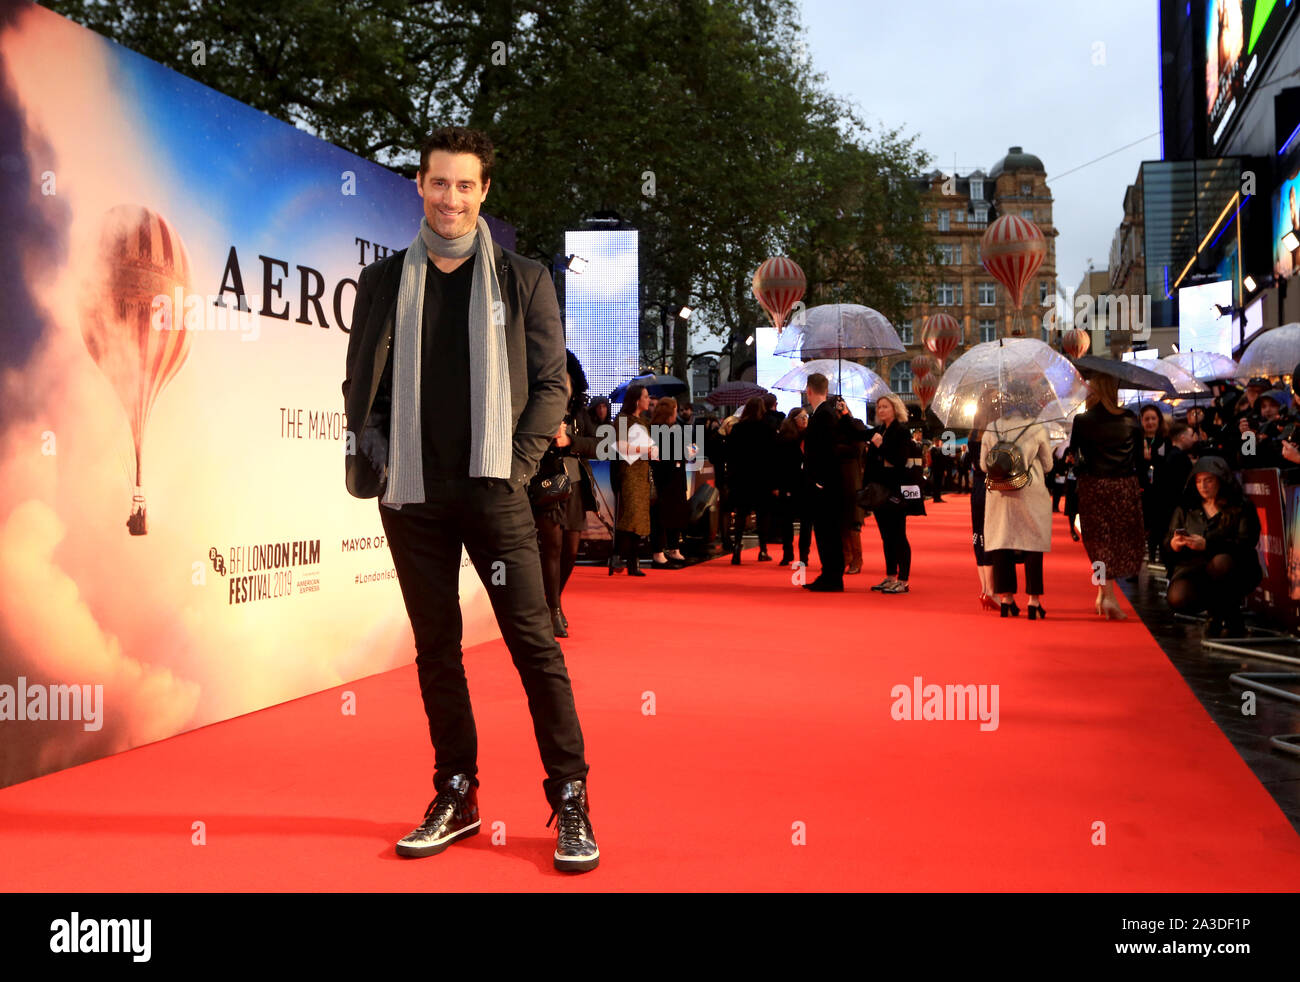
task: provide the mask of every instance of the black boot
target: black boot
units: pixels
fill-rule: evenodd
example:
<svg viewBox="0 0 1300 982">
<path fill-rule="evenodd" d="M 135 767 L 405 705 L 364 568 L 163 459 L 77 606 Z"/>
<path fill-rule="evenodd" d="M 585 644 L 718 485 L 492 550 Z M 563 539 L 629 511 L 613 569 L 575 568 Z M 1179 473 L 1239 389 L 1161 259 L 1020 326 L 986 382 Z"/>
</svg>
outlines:
<svg viewBox="0 0 1300 982">
<path fill-rule="evenodd" d="M 731 565 L 741 565 L 741 556 L 742 546 L 740 538 L 738 536 L 735 540 L 732 554 Z"/>
<path fill-rule="evenodd" d="M 567 638 L 569 635 L 563 622 L 559 608 L 556 607 L 551 609 L 551 616 L 553 628 L 553 636 L 557 638 Z"/>
<path fill-rule="evenodd" d="M 547 826 L 558 816 L 557 829 L 557 844 L 554 855 L 554 865 L 557 870 L 568 872 L 585 872 L 595 869 L 599 863 L 599 849 L 594 838 L 594 832 L 589 818 L 586 785 L 584 781 L 576 780 L 564 783 L 559 790 Z"/>
<path fill-rule="evenodd" d="M 647 575 L 643 571 L 639 569 L 639 558 L 634 550 L 630 555 L 627 561 L 627 570 L 629 576 L 639 576 L 643 577 Z"/>
</svg>

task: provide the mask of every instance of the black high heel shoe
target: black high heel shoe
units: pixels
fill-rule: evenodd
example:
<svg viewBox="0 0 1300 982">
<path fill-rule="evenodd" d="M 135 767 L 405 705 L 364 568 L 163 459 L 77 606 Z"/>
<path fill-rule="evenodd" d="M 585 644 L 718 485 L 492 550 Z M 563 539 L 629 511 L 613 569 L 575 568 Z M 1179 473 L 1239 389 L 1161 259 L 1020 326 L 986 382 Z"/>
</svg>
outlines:
<svg viewBox="0 0 1300 982">
<path fill-rule="evenodd" d="M 1037 605 L 1031 604 L 1027 606 L 1027 619 L 1031 621 L 1037 619 L 1046 619 L 1046 613 L 1041 604 Z"/>
<path fill-rule="evenodd" d="M 1018 617 L 1020 613 L 1020 609 L 1013 601 L 1009 603 L 1005 602 L 1000 602 L 1000 616 L 1004 618 L 1007 617 Z"/>
</svg>

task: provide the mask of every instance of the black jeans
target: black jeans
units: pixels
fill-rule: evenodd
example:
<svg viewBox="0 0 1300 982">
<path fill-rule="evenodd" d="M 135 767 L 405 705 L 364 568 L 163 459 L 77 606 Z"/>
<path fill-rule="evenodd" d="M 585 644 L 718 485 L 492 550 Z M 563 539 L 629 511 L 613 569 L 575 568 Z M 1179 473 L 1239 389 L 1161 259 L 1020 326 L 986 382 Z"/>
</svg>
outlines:
<svg viewBox="0 0 1300 982">
<path fill-rule="evenodd" d="M 542 787 L 552 805 L 563 782 L 587 778 L 584 744 L 563 654 L 554 637 L 544 589 L 533 517 L 525 489 L 492 479 L 429 481 L 429 501 L 396 509 L 378 506 L 415 638 L 417 672 L 435 755 L 435 787 L 459 772 L 477 781 L 477 738 L 463 664 L 461 615 L 458 588 L 462 544 L 484 584 L 504 640 L 523 684 L 546 777 Z"/>
<path fill-rule="evenodd" d="M 874 512 L 883 547 L 886 564 L 886 576 L 895 576 L 902 581 L 907 581 L 910 575 L 911 549 L 906 534 L 906 514 L 900 506 L 886 506 Z"/>
<path fill-rule="evenodd" d="M 989 551 L 988 555 L 992 561 L 993 571 L 994 592 L 1000 594 L 1015 594 L 1017 590 L 1017 550 L 1004 550 Z M 1043 576 L 1043 552 L 1023 551 L 1018 553 L 1023 559 L 1025 570 L 1026 593 L 1030 596 L 1040 596 L 1044 593 Z"/>
</svg>

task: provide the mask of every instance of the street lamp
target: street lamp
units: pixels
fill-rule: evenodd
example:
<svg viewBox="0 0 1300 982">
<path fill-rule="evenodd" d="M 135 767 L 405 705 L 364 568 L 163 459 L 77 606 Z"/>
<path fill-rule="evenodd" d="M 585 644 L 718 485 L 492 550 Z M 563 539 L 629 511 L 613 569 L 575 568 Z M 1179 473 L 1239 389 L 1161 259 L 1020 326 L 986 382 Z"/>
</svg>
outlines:
<svg viewBox="0 0 1300 982">
<path fill-rule="evenodd" d="M 674 305 L 664 301 L 652 302 L 649 306 L 658 308 L 660 313 L 661 329 L 660 343 L 661 353 L 661 374 L 667 374 L 667 344 L 668 326 L 667 322 L 670 315 L 684 321 L 689 320 L 693 313 L 693 308 L 683 305 Z"/>
</svg>

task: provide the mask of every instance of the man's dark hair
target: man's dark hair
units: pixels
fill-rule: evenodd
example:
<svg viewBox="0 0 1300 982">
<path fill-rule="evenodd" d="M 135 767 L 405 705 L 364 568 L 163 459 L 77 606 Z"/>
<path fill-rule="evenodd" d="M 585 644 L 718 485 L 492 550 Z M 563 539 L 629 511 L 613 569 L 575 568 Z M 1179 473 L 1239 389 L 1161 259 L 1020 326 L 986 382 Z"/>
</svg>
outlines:
<svg viewBox="0 0 1300 982">
<path fill-rule="evenodd" d="M 421 176 L 427 171 L 429 155 L 433 152 L 446 152 L 454 154 L 474 154 L 479 158 L 481 169 L 481 180 L 484 185 L 490 180 L 494 162 L 494 148 L 492 142 L 483 132 L 463 127 L 442 127 L 427 138 L 421 148 L 419 173 Z"/>
<path fill-rule="evenodd" d="M 1171 442 L 1178 438 L 1184 433 L 1190 431 L 1191 427 L 1187 423 L 1180 421 L 1176 421 L 1170 425 L 1168 436 Z"/>
<path fill-rule="evenodd" d="M 814 393 L 825 394 L 829 391 L 829 382 L 827 376 L 821 373 L 813 373 L 808 376 L 807 385 Z"/>
<path fill-rule="evenodd" d="M 766 410 L 770 412 L 777 407 L 778 399 L 775 393 L 768 392 L 761 396 Z"/>
</svg>

